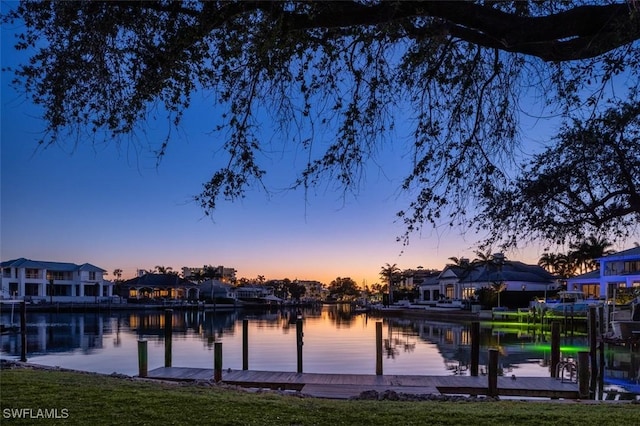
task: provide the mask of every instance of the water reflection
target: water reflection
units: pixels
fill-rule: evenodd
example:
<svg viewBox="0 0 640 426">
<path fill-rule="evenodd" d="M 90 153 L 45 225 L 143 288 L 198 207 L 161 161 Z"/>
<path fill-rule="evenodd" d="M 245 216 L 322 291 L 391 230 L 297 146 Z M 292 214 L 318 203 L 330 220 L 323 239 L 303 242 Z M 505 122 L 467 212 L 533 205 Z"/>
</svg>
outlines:
<svg viewBox="0 0 640 426">
<path fill-rule="evenodd" d="M 172 312 L 174 365 L 212 368 L 213 343 L 223 341 L 225 368 L 240 369 L 242 348 L 242 320 L 247 319 L 249 324 L 249 369 L 296 371 L 296 320 L 300 314 L 304 319 L 304 370 L 308 372 L 375 374 L 375 322 L 383 321 L 384 374 L 468 375 L 471 361 L 471 340 L 469 324 L 431 321 L 416 319 L 378 318 L 352 314 L 348 307 L 325 307 L 299 311 L 293 310 L 278 310 L 267 313 L 180 311 Z M 145 339 L 151 342 L 149 360 L 150 369 L 161 366 L 164 358 L 165 312 L 115 312 L 109 313 L 27 313 L 27 356 L 30 362 L 105 373 L 137 374 L 137 339 Z M 526 327 L 510 328 L 505 325 L 483 324 L 481 330 L 480 372 L 486 372 L 489 348 L 498 348 L 500 355 L 500 368 L 503 373 L 524 376 L 548 376 L 550 353 L 549 335 Z M 609 346 L 606 353 L 606 382 L 640 389 L 640 354 L 624 347 Z M 579 332 L 562 338 L 562 357 L 575 357 L 578 351 L 587 349 L 587 336 Z M 0 348 L 2 357 L 20 358 L 20 335 L 15 332 L 1 335 Z M 2 323 L 9 326 L 11 319 L 9 313 L 2 313 Z"/>
</svg>

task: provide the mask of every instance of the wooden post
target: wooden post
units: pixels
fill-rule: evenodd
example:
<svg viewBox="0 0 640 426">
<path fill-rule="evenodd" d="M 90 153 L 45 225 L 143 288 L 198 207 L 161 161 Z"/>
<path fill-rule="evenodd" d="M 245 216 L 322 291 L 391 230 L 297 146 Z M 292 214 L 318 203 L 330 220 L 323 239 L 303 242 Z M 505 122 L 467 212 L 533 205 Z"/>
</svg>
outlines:
<svg viewBox="0 0 640 426">
<path fill-rule="evenodd" d="M 590 306 L 589 309 L 588 326 L 588 330 L 590 353 L 591 368 L 590 373 L 590 390 L 592 398 L 595 395 L 596 383 L 598 375 L 597 355 L 597 334 L 598 330 L 596 324 L 597 309 L 596 306 Z"/>
<path fill-rule="evenodd" d="M 497 379 L 498 373 L 498 361 L 499 353 L 497 349 L 490 349 L 489 352 L 488 380 L 488 396 L 493 397 L 497 397 L 498 395 Z"/>
<path fill-rule="evenodd" d="M 165 309 L 164 333 L 165 353 L 165 367 L 172 367 L 172 323 L 173 309 Z"/>
<path fill-rule="evenodd" d="M 296 322 L 297 349 L 297 372 L 302 374 L 303 370 L 303 359 L 302 355 L 303 339 L 303 320 L 299 317 Z"/>
<path fill-rule="evenodd" d="M 589 352 L 583 351 L 578 352 L 578 372 L 579 394 L 580 399 L 588 399 L 589 397 L 589 357 Z"/>
<path fill-rule="evenodd" d="M 475 321 L 471 323 L 471 367 L 470 376 L 478 376 L 479 365 L 480 331 L 480 326 L 479 322 Z"/>
<path fill-rule="evenodd" d="M 26 353 L 27 355 L 27 341 L 26 318 L 26 302 L 23 300 L 20 304 L 20 319 L 21 341 L 21 357 L 20 359 L 22 363 L 27 361 Z"/>
<path fill-rule="evenodd" d="M 139 377 L 147 377 L 148 371 L 148 362 L 147 341 L 145 340 L 138 340 L 138 355 L 139 373 Z"/>
<path fill-rule="evenodd" d="M 219 383 L 222 379 L 222 367 L 223 363 L 222 356 L 222 343 L 217 341 L 214 345 L 214 381 Z"/>
<path fill-rule="evenodd" d="M 243 370 L 248 370 L 248 320 L 244 318 L 243 323 L 243 353 Z"/>
<path fill-rule="evenodd" d="M 605 343 L 602 341 L 600 341 L 599 346 L 599 358 L 598 391 L 598 399 L 602 401 L 602 396 L 604 387 L 605 357 Z"/>
<path fill-rule="evenodd" d="M 382 342 L 382 322 L 376 322 L 376 375 L 383 375 L 383 368 L 382 347 L 383 347 Z"/>
<path fill-rule="evenodd" d="M 574 307 L 572 304 L 571 309 L 570 325 L 571 329 L 571 336 L 573 336 L 574 332 Z"/>
<path fill-rule="evenodd" d="M 551 378 L 557 378 L 557 368 L 560 361 L 560 325 L 556 320 L 552 324 L 551 347 Z"/>
<path fill-rule="evenodd" d="M 605 315 L 604 309 L 604 305 L 599 305 L 597 308 L 598 313 L 598 317 L 600 320 L 600 334 L 605 334 L 608 330 L 608 325 L 612 319 L 611 314 L 611 310 L 608 310 L 607 314 Z"/>
</svg>

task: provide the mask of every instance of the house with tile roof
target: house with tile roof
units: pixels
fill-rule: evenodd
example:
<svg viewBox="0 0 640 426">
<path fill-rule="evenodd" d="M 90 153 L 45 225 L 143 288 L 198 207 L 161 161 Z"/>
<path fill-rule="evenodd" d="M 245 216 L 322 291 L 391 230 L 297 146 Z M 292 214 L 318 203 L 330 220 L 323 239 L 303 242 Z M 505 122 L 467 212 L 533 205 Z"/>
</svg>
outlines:
<svg viewBox="0 0 640 426">
<path fill-rule="evenodd" d="M 598 270 L 594 271 L 571 278 L 567 280 L 567 289 L 580 290 L 589 295 L 606 299 L 612 298 L 616 290 L 622 288 L 640 288 L 640 247 L 636 247 L 607 255 L 597 259 L 600 265 Z"/>
<path fill-rule="evenodd" d="M 9 299 L 26 300 L 34 302 L 57 302 L 61 303 L 74 302 L 96 302 L 109 300 L 113 295 L 113 283 L 103 279 L 105 270 L 89 263 L 80 264 L 34 260 L 23 258 L 0 262 L 2 284 L 0 294 L 0 299 Z"/>
<path fill-rule="evenodd" d="M 150 300 L 161 301 L 193 301 L 198 300 L 200 291 L 199 285 L 191 281 L 180 277 L 176 274 L 169 273 L 165 274 L 153 273 L 146 273 L 136 277 L 122 282 L 120 285 L 122 291 L 121 296 L 126 298 L 130 301 Z"/>
<path fill-rule="evenodd" d="M 420 302 L 426 302 L 441 298 L 461 300 L 473 299 L 477 290 L 499 282 L 504 284 L 503 297 L 505 301 L 512 300 L 515 305 L 527 306 L 529 300 L 536 296 L 543 296 L 545 292 L 551 292 L 560 288 L 556 277 L 538 265 L 531 265 L 517 261 L 507 260 L 498 255 L 494 255 L 500 262 L 478 263 L 469 262 L 465 265 L 447 265 L 435 280 L 431 280 L 420 286 Z"/>
</svg>

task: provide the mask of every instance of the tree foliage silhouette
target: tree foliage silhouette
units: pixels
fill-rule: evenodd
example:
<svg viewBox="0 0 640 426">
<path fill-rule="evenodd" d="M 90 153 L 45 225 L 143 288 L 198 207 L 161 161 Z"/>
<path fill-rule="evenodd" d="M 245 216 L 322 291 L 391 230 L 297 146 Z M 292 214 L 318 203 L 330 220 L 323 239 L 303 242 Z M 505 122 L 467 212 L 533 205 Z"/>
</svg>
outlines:
<svg viewBox="0 0 640 426">
<path fill-rule="evenodd" d="M 356 194 L 365 177 L 365 165 L 377 158 L 383 144 L 401 144 L 408 173 L 401 187 L 412 198 L 397 214 L 407 231 L 400 239 L 407 243 L 409 235 L 427 225 L 471 226 L 487 234 L 487 244 L 516 245 L 524 236 L 562 242 L 598 233 L 628 236 L 640 216 L 638 197 L 638 115 L 640 71 L 640 12 L 634 0 L 602 3 L 585 0 L 554 0 L 524 2 L 390 2 L 349 1 L 335 2 L 25 2 L 3 15 L 3 24 L 17 23 L 17 48 L 33 51 L 30 60 L 13 70 L 16 85 L 43 110 L 44 126 L 43 146 L 74 136 L 78 141 L 131 141 L 141 126 L 162 110 L 171 124 L 178 127 L 196 92 L 211 94 L 219 105 L 211 111 L 212 143 L 221 145 L 227 152 L 226 166 L 214 171 L 195 200 L 210 214 L 222 199 L 233 200 L 244 196 L 253 185 L 270 190 L 265 181 L 271 146 L 276 137 L 306 154 L 308 160 L 290 187 L 308 189 L 323 182 Z M 565 125 L 556 139 L 546 142 L 535 156 L 523 159 L 519 147 L 522 116 L 558 115 Z M 171 132 L 153 148 L 159 161 L 166 153 L 172 137 Z M 264 121 L 277 123 L 276 135 L 264 134 Z M 603 145 L 603 152 L 584 151 Z M 408 126 L 407 134 L 396 133 Z"/>
</svg>

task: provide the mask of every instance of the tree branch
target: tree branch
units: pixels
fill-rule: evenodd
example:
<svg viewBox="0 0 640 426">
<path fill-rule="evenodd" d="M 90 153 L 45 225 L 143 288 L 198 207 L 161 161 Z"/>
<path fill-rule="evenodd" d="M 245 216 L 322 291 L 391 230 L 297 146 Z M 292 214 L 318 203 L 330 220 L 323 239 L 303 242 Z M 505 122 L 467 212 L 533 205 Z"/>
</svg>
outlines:
<svg viewBox="0 0 640 426">
<path fill-rule="evenodd" d="M 446 33 L 463 40 L 490 48 L 536 56 L 548 61 L 564 61 L 591 58 L 631 42 L 640 38 L 640 13 L 630 13 L 626 3 L 597 6 L 580 6 L 557 14 L 533 17 L 516 15 L 499 10 L 490 5 L 483 5 L 467 2 L 454 1 L 448 2 L 439 1 L 435 2 L 382 2 L 372 6 L 348 2 L 330 3 L 317 13 L 304 15 L 293 12 L 282 12 L 280 17 L 285 27 L 293 31 L 303 29 L 348 27 L 389 23 L 408 20 L 419 17 L 436 19 L 426 24 L 413 22 L 411 26 L 403 25 L 412 37 L 429 37 L 436 33 Z"/>
</svg>

